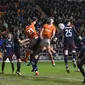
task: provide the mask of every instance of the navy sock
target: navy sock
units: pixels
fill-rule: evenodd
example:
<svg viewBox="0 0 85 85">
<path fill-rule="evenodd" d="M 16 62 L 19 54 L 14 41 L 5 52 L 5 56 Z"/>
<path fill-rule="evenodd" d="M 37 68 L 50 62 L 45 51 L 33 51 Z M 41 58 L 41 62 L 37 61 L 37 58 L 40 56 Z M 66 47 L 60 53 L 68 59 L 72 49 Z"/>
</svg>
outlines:
<svg viewBox="0 0 85 85">
<path fill-rule="evenodd" d="M 17 71 L 20 72 L 21 64 L 21 62 L 17 62 Z"/>
<path fill-rule="evenodd" d="M 12 63 L 11 62 L 12 72 L 14 72 L 14 64 Z"/>
<path fill-rule="evenodd" d="M 2 62 L 2 71 L 4 71 L 5 66 L 5 62 Z"/>
<path fill-rule="evenodd" d="M 66 54 L 64 57 L 64 61 L 67 68 L 68 66 L 68 56 Z"/>
<path fill-rule="evenodd" d="M 76 61 L 76 55 L 73 53 L 72 57 L 74 61 L 75 59 Z"/>
</svg>

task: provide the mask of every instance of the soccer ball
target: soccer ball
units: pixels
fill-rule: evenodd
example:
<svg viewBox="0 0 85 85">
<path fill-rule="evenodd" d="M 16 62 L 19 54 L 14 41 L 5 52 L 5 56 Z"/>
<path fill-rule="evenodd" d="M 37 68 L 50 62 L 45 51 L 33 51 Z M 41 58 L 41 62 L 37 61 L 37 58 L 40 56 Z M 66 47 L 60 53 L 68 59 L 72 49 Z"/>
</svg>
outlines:
<svg viewBox="0 0 85 85">
<path fill-rule="evenodd" d="M 63 23 L 61 23 L 57 26 L 62 30 L 65 28 L 65 27 Z"/>
</svg>

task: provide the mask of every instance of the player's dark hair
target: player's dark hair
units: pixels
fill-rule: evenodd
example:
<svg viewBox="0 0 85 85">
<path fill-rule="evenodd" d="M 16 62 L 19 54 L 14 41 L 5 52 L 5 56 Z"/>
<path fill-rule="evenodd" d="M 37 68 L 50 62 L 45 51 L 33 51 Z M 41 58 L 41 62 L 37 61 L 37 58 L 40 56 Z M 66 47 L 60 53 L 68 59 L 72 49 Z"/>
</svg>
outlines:
<svg viewBox="0 0 85 85">
<path fill-rule="evenodd" d="M 33 17 L 32 20 L 34 21 L 38 20 L 37 17 Z"/>
<path fill-rule="evenodd" d="M 65 22 L 66 25 L 69 21 L 70 22 L 72 21 L 70 19 L 66 19 Z"/>
<path fill-rule="evenodd" d="M 30 18 L 28 21 L 27 19 L 26 23 L 25 21 L 22 27 L 24 28 L 28 25 L 31 25 L 32 21 Z"/>
<path fill-rule="evenodd" d="M 50 24 L 51 22 L 50 18 L 47 18 L 46 21 L 47 24 Z"/>
</svg>

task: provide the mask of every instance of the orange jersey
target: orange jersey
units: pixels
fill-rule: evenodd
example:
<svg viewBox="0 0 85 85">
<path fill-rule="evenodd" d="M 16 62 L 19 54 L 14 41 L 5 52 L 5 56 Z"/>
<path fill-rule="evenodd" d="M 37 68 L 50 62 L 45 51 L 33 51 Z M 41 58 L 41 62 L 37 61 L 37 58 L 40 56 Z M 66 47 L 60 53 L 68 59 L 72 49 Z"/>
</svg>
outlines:
<svg viewBox="0 0 85 85">
<path fill-rule="evenodd" d="M 32 39 L 33 38 L 38 37 L 38 34 L 35 29 L 34 23 L 33 22 L 30 26 L 26 26 L 25 33 L 27 36 L 28 34 L 28 37 Z"/>
<path fill-rule="evenodd" d="M 56 30 L 56 29 L 54 25 L 52 25 L 44 24 L 43 29 L 42 36 L 45 38 L 51 38 L 54 30 L 55 32 Z"/>
</svg>

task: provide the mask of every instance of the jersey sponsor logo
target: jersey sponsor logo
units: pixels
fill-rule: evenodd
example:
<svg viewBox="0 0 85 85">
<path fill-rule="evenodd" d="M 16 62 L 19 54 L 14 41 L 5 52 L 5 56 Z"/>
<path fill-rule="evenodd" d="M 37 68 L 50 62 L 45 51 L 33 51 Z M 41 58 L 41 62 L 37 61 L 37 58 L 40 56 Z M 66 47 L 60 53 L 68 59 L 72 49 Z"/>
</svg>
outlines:
<svg viewBox="0 0 85 85">
<path fill-rule="evenodd" d="M 9 44 L 7 45 L 5 46 L 7 47 L 13 47 Z"/>
<path fill-rule="evenodd" d="M 52 31 L 48 29 L 47 29 L 44 30 L 50 32 Z"/>
</svg>

